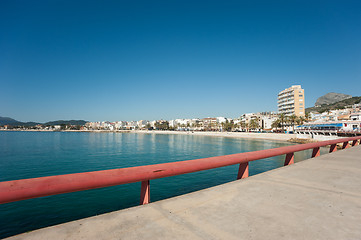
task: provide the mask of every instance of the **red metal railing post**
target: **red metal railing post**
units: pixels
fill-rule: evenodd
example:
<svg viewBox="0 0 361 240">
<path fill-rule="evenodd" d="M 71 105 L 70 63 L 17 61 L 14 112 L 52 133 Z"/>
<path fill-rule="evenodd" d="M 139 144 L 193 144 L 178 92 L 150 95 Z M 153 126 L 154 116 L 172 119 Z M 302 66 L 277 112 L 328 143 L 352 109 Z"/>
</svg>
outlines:
<svg viewBox="0 0 361 240">
<path fill-rule="evenodd" d="M 338 151 L 337 150 L 337 144 L 332 144 L 330 147 L 329 153 L 334 152 Z"/>
<path fill-rule="evenodd" d="M 317 148 L 313 148 L 312 157 L 313 158 L 319 156 L 320 156 L 320 147 L 315 147 Z"/>
<path fill-rule="evenodd" d="M 350 147 L 349 142 L 347 141 L 343 143 L 342 149 L 345 149 Z"/>
<path fill-rule="evenodd" d="M 353 146 L 355 146 L 359 144 L 358 140 L 353 140 L 352 145 Z"/>
<path fill-rule="evenodd" d="M 148 204 L 150 201 L 150 184 L 149 180 L 145 180 L 147 181 L 142 181 L 141 184 L 141 190 L 140 201 L 140 205 Z"/>
<path fill-rule="evenodd" d="M 294 164 L 294 153 L 289 153 L 287 154 L 286 154 L 284 166 L 285 166 L 289 165 Z"/>
<path fill-rule="evenodd" d="M 249 169 L 248 165 L 249 166 L 248 162 L 244 163 L 242 163 L 239 165 L 239 169 L 237 179 L 241 179 L 246 178 L 249 176 Z"/>
</svg>

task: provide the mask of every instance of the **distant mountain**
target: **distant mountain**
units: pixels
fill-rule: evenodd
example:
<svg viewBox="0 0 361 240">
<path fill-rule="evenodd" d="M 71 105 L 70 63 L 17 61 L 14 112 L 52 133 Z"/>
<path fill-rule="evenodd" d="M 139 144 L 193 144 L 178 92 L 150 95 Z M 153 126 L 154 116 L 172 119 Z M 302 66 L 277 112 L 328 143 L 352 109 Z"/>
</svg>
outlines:
<svg viewBox="0 0 361 240">
<path fill-rule="evenodd" d="M 20 123 L 22 123 L 14 119 L 7 117 L 0 117 L 0 125 L 14 125 Z"/>
<path fill-rule="evenodd" d="M 19 126 L 34 126 L 38 124 L 40 123 L 32 122 L 21 122 L 11 118 L 7 117 L 0 117 L 0 126 L 4 125 Z"/>
<path fill-rule="evenodd" d="M 318 98 L 315 104 L 315 107 L 319 106 L 332 104 L 346 99 L 353 98 L 351 97 L 353 96 L 340 93 L 336 93 L 332 92 L 331 93 L 327 93 L 327 94 L 322 96 Z"/>
<path fill-rule="evenodd" d="M 80 120 L 61 120 L 48 122 L 43 124 L 44 123 L 30 122 L 21 122 L 11 118 L 7 117 L 0 117 L 0 126 L 6 125 L 15 126 L 27 126 L 25 127 L 34 126 L 40 124 L 48 126 L 59 125 L 65 124 L 66 125 L 86 125 L 84 124 L 88 121 Z"/>
<path fill-rule="evenodd" d="M 56 120 L 58 121 L 53 121 L 42 124 L 48 126 L 59 125 L 86 125 L 84 124 L 88 122 L 87 121 L 81 120 Z"/>
<path fill-rule="evenodd" d="M 316 111 L 321 113 L 330 110 L 343 109 L 348 106 L 353 106 L 351 105 L 361 103 L 361 96 L 357 97 L 353 97 L 345 99 L 341 101 L 336 102 L 331 104 L 325 104 L 321 106 L 315 107 L 306 108 L 306 113 L 313 112 L 311 111 Z"/>
</svg>

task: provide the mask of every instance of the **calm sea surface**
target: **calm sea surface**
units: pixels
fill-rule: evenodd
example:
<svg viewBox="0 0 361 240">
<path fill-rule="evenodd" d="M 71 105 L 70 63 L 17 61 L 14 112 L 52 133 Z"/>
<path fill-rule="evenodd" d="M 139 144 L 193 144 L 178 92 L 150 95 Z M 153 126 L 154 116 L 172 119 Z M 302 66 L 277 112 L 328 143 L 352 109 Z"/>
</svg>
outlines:
<svg viewBox="0 0 361 240">
<path fill-rule="evenodd" d="M 0 132 L 0 181 L 5 181 L 46 176 L 137 166 L 178 161 L 267 149 L 290 145 L 290 143 L 279 142 L 267 140 L 256 140 L 201 136 L 179 135 L 116 133 L 80 133 L 58 132 Z M 44 227 L 113 211 L 138 205 L 140 194 L 140 182 L 118 186 L 21 201 L 0 205 L 0 239 L 9 236 Z M 239 166 L 235 165 L 226 167 L 178 176 L 154 180 L 151 181 L 151 202 L 199 190 L 235 180 Z M 272 169 L 283 166 L 284 156 L 251 162 L 249 167 L 250 175 L 254 175 Z M 295 162 L 311 157 L 311 150 L 295 153 Z M 325 148 L 322 152 L 326 152 Z"/>
</svg>

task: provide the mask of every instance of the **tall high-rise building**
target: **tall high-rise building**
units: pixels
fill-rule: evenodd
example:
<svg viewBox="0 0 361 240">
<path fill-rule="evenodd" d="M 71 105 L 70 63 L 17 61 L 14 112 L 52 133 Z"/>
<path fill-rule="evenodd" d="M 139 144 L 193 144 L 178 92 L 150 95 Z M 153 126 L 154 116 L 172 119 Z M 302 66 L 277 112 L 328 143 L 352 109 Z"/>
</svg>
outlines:
<svg viewBox="0 0 361 240">
<path fill-rule="evenodd" d="M 304 89 L 301 88 L 301 85 L 294 85 L 282 91 L 278 94 L 278 112 L 281 114 L 289 115 L 304 116 L 305 114 L 305 104 Z"/>
</svg>

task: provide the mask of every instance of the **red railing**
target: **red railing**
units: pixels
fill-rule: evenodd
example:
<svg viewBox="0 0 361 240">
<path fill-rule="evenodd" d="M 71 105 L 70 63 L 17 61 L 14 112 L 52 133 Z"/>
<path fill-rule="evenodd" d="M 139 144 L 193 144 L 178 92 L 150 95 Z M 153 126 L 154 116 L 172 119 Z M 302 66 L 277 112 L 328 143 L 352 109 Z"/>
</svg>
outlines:
<svg viewBox="0 0 361 240">
<path fill-rule="evenodd" d="M 345 138 L 327 141 L 289 146 L 271 149 L 207 158 L 192 160 L 159 164 L 118 169 L 80 173 L 36 178 L 1 182 L 0 183 L 0 204 L 40 197 L 52 195 L 106 187 L 137 182 L 141 182 L 141 191 L 140 204 L 147 204 L 150 200 L 150 188 L 149 181 L 153 179 L 162 178 L 216 168 L 237 164 L 240 164 L 237 179 L 248 178 L 248 163 L 252 161 L 286 154 L 284 165 L 289 165 L 294 163 L 294 152 L 310 149 L 313 149 L 312 157 L 316 157 L 320 155 L 320 147 L 330 145 L 330 152 L 336 152 L 338 143 L 343 143 L 342 148 L 358 145 L 361 136 L 357 137 Z"/>
</svg>

